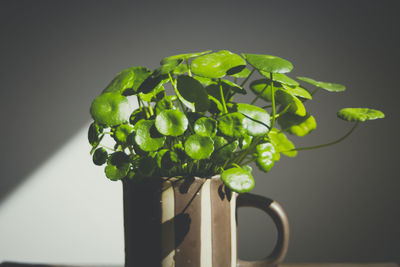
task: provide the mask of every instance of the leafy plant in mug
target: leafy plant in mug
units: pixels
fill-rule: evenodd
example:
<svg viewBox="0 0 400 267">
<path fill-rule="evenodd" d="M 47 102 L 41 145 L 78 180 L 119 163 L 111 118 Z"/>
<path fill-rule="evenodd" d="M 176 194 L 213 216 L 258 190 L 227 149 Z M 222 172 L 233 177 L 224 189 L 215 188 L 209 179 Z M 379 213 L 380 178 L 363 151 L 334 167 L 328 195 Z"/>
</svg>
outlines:
<svg viewBox="0 0 400 267">
<path fill-rule="evenodd" d="M 298 80 L 314 87 L 314 91 L 309 91 L 304 85 L 286 75 L 294 67 L 289 61 L 275 56 L 254 54 L 244 54 L 240 56 L 225 49 L 214 53 L 209 51 L 171 56 L 162 59 L 160 67 L 152 71 L 144 67 L 134 67 L 121 71 L 92 103 L 90 111 L 94 121 L 90 126 L 88 134 L 95 165 L 105 165 L 105 175 L 112 180 L 130 179 L 137 182 L 150 176 L 173 177 L 187 177 L 191 176 L 208 177 L 219 174 L 224 183 L 232 190 L 240 193 L 250 191 L 254 186 L 254 180 L 251 174 L 252 169 L 248 164 L 254 161 L 260 170 L 268 172 L 280 158 L 281 154 L 294 158 L 299 150 L 313 149 L 334 144 L 344 139 L 355 129 L 359 122 L 385 117 L 381 111 L 365 108 L 344 108 L 337 113 L 338 117 L 344 120 L 354 122 L 354 126 L 346 135 L 331 143 L 309 147 L 298 148 L 288 139 L 286 133 L 304 137 L 316 128 L 315 118 L 305 110 L 305 103 L 311 100 L 314 94 L 321 89 L 331 92 L 340 92 L 346 90 L 343 85 L 318 81 L 304 77 L 297 77 Z M 246 86 L 256 95 L 251 103 L 239 103 L 234 100 L 236 94 L 247 94 Z M 115 141 L 114 147 L 108 148 L 101 143 L 104 135 L 110 135 Z M 132 111 L 128 98 L 135 98 L 139 107 Z M 250 81 L 256 70 L 263 78 Z M 262 100 L 266 103 L 261 107 L 253 105 L 258 100 Z"/>
</svg>

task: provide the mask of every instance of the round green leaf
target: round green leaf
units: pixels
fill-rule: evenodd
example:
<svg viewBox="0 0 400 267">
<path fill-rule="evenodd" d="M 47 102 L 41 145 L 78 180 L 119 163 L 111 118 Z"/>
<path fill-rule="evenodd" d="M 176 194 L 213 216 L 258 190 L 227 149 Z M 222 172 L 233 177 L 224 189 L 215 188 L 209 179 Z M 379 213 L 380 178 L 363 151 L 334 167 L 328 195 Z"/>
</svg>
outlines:
<svg viewBox="0 0 400 267">
<path fill-rule="evenodd" d="M 221 78 L 228 74 L 231 75 L 240 72 L 246 66 L 246 62 L 243 58 L 238 55 L 226 50 L 222 50 L 217 52 L 201 56 L 194 59 L 191 64 L 191 69 L 193 73 L 199 76 L 211 78 Z"/>
<path fill-rule="evenodd" d="M 291 113 L 295 114 L 299 116 L 304 116 L 306 115 L 306 111 L 304 106 L 302 102 L 295 96 L 291 93 L 285 90 L 280 90 L 280 89 L 275 92 L 276 101 L 280 104 L 281 104 L 280 111 L 288 107 L 288 112 Z"/>
<path fill-rule="evenodd" d="M 272 80 L 275 81 L 280 82 L 278 83 L 285 84 L 291 86 L 299 86 L 299 83 L 286 75 L 281 73 L 274 73 L 272 76 L 273 79 Z M 262 75 L 268 79 L 271 80 L 271 73 L 270 72 L 260 71 L 259 71 L 261 75 Z"/>
<path fill-rule="evenodd" d="M 111 155 L 107 161 L 107 165 L 105 168 L 105 173 L 107 177 L 111 180 L 119 180 L 125 177 L 129 171 L 130 167 L 129 157 L 123 152 L 116 152 L 112 154 Z"/>
<path fill-rule="evenodd" d="M 104 125 L 109 127 L 121 124 L 127 122 L 131 114 L 130 106 L 127 98 L 117 93 L 105 93 L 95 98 L 91 105 L 90 112 L 93 119 L 97 122 Z"/>
<path fill-rule="evenodd" d="M 384 118 L 385 117 L 384 113 L 380 111 L 375 109 L 363 108 L 345 108 L 338 111 L 337 116 L 341 119 L 342 119 L 346 121 L 359 122 L 363 122 L 367 120 L 371 120 Z"/>
<path fill-rule="evenodd" d="M 193 159 L 198 160 L 207 158 L 211 155 L 214 150 L 214 143 L 212 139 L 210 137 L 202 136 L 195 134 L 196 135 L 192 135 L 186 140 L 184 145 L 186 154 L 192 158 Z"/>
<path fill-rule="evenodd" d="M 170 109 L 175 109 L 174 103 L 172 102 L 176 100 L 176 96 L 172 95 L 170 96 L 166 96 L 161 99 L 157 101 L 155 108 L 157 114 L 160 114 L 162 111 Z"/>
<path fill-rule="evenodd" d="M 145 151 L 153 151 L 157 150 L 163 146 L 165 141 L 166 137 L 161 135 L 154 126 L 154 120 L 141 120 L 135 124 L 134 129 L 136 134 L 135 135 L 135 141 L 140 148 Z"/>
<path fill-rule="evenodd" d="M 241 140 L 240 143 L 241 147 L 243 150 L 249 148 L 251 143 L 253 139 L 253 137 L 249 135 L 245 134 Z"/>
<path fill-rule="evenodd" d="M 221 175 L 221 178 L 225 185 L 229 187 L 231 190 L 236 192 L 241 193 L 249 192 L 253 188 L 255 183 L 253 178 L 250 172 L 241 168 L 234 167 L 223 171 Z"/>
<path fill-rule="evenodd" d="M 124 70 L 119 73 L 104 90 L 103 92 L 118 92 L 122 94 L 127 89 L 127 91 L 133 91 L 128 94 L 136 92 L 141 83 L 152 73 L 148 68 L 137 66 L 139 67 L 132 67 Z"/>
<path fill-rule="evenodd" d="M 214 161 L 218 163 L 222 163 L 226 161 L 226 159 L 230 158 L 231 157 L 233 152 L 237 149 L 239 143 L 238 140 L 234 140 L 233 142 L 229 142 L 224 138 L 220 136 L 216 136 L 213 138 L 214 142 L 214 153 L 212 159 L 212 161 Z"/>
<path fill-rule="evenodd" d="M 207 86 L 211 84 L 214 84 L 215 82 L 215 81 L 209 78 L 198 76 L 193 76 L 193 78 L 200 82 L 202 85 Z"/>
<path fill-rule="evenodd" d="M 270 124 L 270 117 L 268 113 L 263 109 L 259 107 L 248 104 L 241 103 L 236 104 L 237 111 L 245 116 L 245 122 L 246 128 L 248 135 L 255 136 L 259 136 L 268 133 L 269 128 Z"/>
<path fill-rule="evenodd" d="M 271 82 L 266 80 L 267 79 L 258 79 L 260 80 L 255 80 L 251 82 L 249 87 L 253 92 L 254 94 L 259 95 L 261 96 L 259 97 L 263 99 L 266 101 L 271 102 L 272 100 L 272 91 Z"/>
<path fill-rule="evenodd" d="M 207 136 L 211 137 L 215 136 L 215 135 L 217 131 L 217 121 L 211 118 L 205 117 L 203 117 L 195 121 L 194 128 L 194 130 L 196 134 L 203 136 Z"/>
<path fill-rule="evenodd" d="M 108 155 L 107 151 L 103 148 L 97 148 L 93 155 L 93 160 L 94 164 L 100 166 L 104 164 L 107 160 Z"/>
<path fill-rule="evenodd" d="M 163 135 L 176 136 L 182 135 L 184 133 L 188 126 L 188 120 L 185 115 L 185 114 L 178 110 L 174 110 L 170 109 L 172 110 L 165 110 L 160 113 L 156 116 L 155 125 L 158 131 Z"/>
<path fill-rule="evenodd" d="M 307 99 L 312 99 L 312 97 L 310 93 L 305 89 L 299 86 L 290 86 L 283 84 L 283 88 L 280 89 L 283 90 L 284 90 L 291 94 L 295 96 L 298 96 Z"/>
<path fill-rule="evenodd" d="M 269 132 L 268 137 L 269 137 L 271 142 L 274 146 L 276 150 L 276 154 L 281 152 L 285 155 L 289 157 L 294 157 L 297 155 L 297 151 L 293 150 L 294 151 L 289 151 L 295 148 L 294 144 L 289 140 L 283 132 L 281 132 L 275 128 L 274 128 Z"/>
<path fill-rule="evenodd" d="M 200 112 L 205 111 L 209 109 L 210 105 L 207 92 L 199 81 L 189 76 L 185 75 L 179 75 L 177 81 L 177 88 L 181 96 L 186 100 L 190 102 L 194 103 L 195 110 Z"/>
<path fill-rule="evenodd" d="M 249 69 L 245 68 L 243 70 L 237 73 L 230 75 L 236 78 L 246 78 L 250 75 L 251 71 Z"/>
<path fill-rule="evenodd" d="M 300 136 L 304 136 L 308 134 L 312 131 L 316 129 L 317 126 L 315 118 L 309 114 L 303 117 L 288 113 L 286 113 L 279 117 L 277 121 L 283 130 L 295 135 Z"/>
<path fill-rule="evenodd" d="M 114 139 L 118 142 L 123 143 L 121 144 L 126 144 L 127 142 L 127 137 L 132 133 L 133 129 L 133 127 L 129 125 L 125 124 L 118 126 L 115 131 L 114 135 Z"/>
<path fill-rule="evenodd" d="M 257 165 L 262 171 L 267 172 L 271 170 L 274 165 L 275 160 L 274 158 L 276 153 L 275 148 L 272 143 L 263 143 L 256 146 L 257 154 L 257 158 L 256 163 Z"/>
<path fill-rule="evenodd" d="M 256 70 L 272 73 L 286 73 L 290 72 L 293 68 L 293 65 L 288 61 L 279 57 L 269 55 L 251 54 L 242 54 L 250 65 L 252 65 Z"/>
<path fill-rule="evenodd" d="M 187 60 L 192 58 L 201 56 L 209 53 L 213 51 L 209 50 L 207 51 L 192 53 L 190 53 L 175 55 L 163 58 L 160 63 L 162 65 L 167 64 L 168 62 L 181 59 L 182 60 Z"/>
<path fill-rule="evenodd" d="M 232 90 L 237 93 L 244 94 L 242 95 L 247 94 L 246 90 L 242 87 L 239 85 L 235 83 L 225 79 L 221 79 L 221 81 L 223 88 L 224 93 L 225 91 L 228 92 L 230 90 Z"/>
<path fill-rule="evenodd" d="M 219 123 L 218 128 L 221 133 L 225 135 L 230 137 L 239 138 L 243 136 L 246 132 L 246 117 L 242 114 L 238 112 L 232 112 L 234 113 L 229 113 L 224 115 L 219 118 Z"/>
<path fill-rule="evenodd" d="M 183 61 L 183 60 L 178 58 L 176 59 L 171 59 L 167 61 L 164 62 L 160 67 L 155 70 L 154 75 L 164 75 L 170 73 L 176 69 Z"/>
<path fill-rule="evenodd" d="M 296 78 L 300 80 L 306 82 L 315 86 L 319 88 L 321 88 L 331 92 L 338 92 L 345 91 L 346 89 L 346 87 L 344 85 L 333 83 L 318 81 L 315 80 L 307 77 L 298 77 Z"/>
<path fill-rule="evenodd" d="M 100 134 L 101 134 L 103 130 L 102 127 L 97 124 L 98 123 L 93 122 L 89 127 L 88 134 L 88 139 L 89 143 L 93 146 L 98 144 L 100 140 Z"/>
<path fill-rule="evenodd" d="M 133 111 L 131 115 L 129 120 L 130 124 L 135 125 L 139 120 L 144 119 L 146 118 L 146 114 L 143 108 L 139 108 L 141 109 L 137 109 Z"/>
</svg>

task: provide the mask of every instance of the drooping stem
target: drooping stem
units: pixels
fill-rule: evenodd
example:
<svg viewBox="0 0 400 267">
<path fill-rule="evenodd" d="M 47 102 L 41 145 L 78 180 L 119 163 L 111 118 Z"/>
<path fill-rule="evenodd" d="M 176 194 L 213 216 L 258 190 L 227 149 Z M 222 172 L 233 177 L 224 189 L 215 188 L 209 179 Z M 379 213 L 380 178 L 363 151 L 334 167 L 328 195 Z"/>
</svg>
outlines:
<svg viewBox="0 0 400 267">
<path fill-rule="evenodd" d="M 224 114 L 228 113 L 224 96 L 223 91 L 221 80 L 219 78 L 218 85 L 219 83 L 220 95 L 223 107 L 223 110 Z"/>
<path fill-rule="evenodd" d="M 290 150 L 284 151 L 278 151 L 281 152 L 298 151 L 307 150 L 311 150 L 319 148 L 327 147 L 333 145 L 334 145 L 346 139 L 357 127 L 359 123 L 360 122 L 356 122 L 352 128 L 343 136 L 336 140 L 325 144 L 318 145 L 306 147 L 295 148 Z"/>
<path fill-rule="evenodd" d="M 255 69 L 254 67 L 250 73 L 240 85 L 242 87 L 243 87 L 245 83 L 249 80 L 250 76 L 254 73 Z"/>
</svg>

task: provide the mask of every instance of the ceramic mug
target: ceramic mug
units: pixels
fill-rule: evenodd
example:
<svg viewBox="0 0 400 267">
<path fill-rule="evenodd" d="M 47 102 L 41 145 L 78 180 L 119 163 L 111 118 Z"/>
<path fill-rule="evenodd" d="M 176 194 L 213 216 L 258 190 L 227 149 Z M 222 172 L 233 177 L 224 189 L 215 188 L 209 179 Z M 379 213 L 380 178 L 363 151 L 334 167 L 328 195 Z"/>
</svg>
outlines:
<svg viewBox="0 0 400 267">
<path fill-rule="evenodd" d="M 251 194 L 238 194 L 230 191 L 222 182 L 218 175 L 211 178 L 188 178 L 182 179 L 174 178 L 148 177 L 139 182 L 134 183 L 125 179 L 123 183 L 125 246 L 125 267 L 132 267 L 220 267 L 237 267 L 276 266 L 283 261 L 287 251 L 289 236 L 289 228 L 286 214 L 278 203 L 264 197 Z M 271 216 L 278 230 L 278 240 L 272 253 L 264 259 L 259 261 L 244 261 L 237 258 L 237 208 L 246 206 L 261 209 Z"/>
</svg>

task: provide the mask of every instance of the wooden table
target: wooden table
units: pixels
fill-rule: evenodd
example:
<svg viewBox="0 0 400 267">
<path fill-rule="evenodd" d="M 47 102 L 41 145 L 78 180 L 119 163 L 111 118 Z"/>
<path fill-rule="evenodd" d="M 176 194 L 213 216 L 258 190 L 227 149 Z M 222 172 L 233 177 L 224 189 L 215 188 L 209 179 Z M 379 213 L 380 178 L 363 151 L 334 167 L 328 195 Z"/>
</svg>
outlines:
<svg viewBox="0 0 400 267">
<path fill-rule="evenodd" d="M 400 267 L 400 265 L 393 263 L 286 263 L 278 266 L 282 267 Z M 110 266 L 104 265 L 59 265 L 35 264 L 17 263 L 14 262 L 4 262 L 0 264 L 0 267 L 124 267 L 120 265 L 114 265 Z"/>
</svg>

